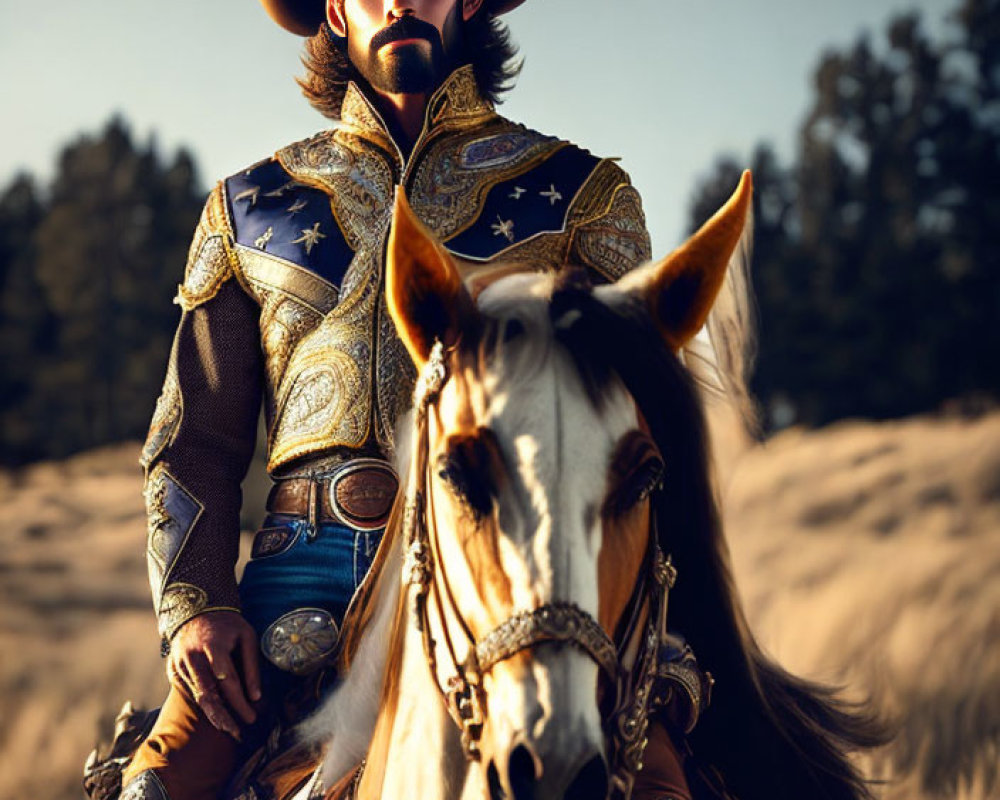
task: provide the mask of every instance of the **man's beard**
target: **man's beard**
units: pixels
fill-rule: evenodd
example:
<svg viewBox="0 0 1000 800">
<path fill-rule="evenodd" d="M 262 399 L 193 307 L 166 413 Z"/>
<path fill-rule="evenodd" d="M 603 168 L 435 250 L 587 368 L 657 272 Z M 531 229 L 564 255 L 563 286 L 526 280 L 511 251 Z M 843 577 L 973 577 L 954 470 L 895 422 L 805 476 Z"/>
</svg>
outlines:
<svg viewBox="0 0 1000 800">
<path fill-rule="evenodd" d="M 448 61 L 440 33 L 434 26 L 411 16 L 405 16 L 376 34 L 371 41 L 367 52 L 357 54 L 351 47 L 350 58 L 363 77 L 375 88 L 384 92 L 396 94 L 427 93 L 437 87 L 443 77 Z M 387 50 L 381 56 L 379 51 L 387 44 L 404 39 L 420 39 L 428 43 L 429 48 L 419 44 L 413 44 Z"/>
</svg>

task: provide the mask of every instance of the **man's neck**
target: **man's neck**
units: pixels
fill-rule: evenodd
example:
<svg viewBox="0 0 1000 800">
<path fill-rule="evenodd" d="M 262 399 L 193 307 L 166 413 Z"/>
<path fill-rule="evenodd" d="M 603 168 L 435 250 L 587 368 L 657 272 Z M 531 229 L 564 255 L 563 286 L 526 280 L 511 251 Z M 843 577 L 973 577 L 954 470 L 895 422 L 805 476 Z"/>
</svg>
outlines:
<svg viewBox="0 0 1000 800">
<path fill-rule="evenodd" d="M 385 93 L 375 89 L 373 98 L 393 137 L 406 156 L 410 153 L 422 130 L 429 94 L 401 94 Z"/>
</svg>

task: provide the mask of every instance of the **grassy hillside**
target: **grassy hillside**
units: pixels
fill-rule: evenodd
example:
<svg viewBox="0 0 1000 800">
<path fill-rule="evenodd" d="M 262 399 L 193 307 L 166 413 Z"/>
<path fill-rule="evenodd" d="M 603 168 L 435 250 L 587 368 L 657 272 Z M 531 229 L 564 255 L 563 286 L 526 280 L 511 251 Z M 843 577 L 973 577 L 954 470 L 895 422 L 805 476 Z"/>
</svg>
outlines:
<svg viewBox="0 0 1000 800">
<path fill-rule="evenodd" d="M 869 773 L 889 780 L 885 798 L 1000 798 L 996 777 L 1000 756 L 1000 414 L 973 421 L 919 419 L 876 425 L 856 423 L 839 425 L 811 433 L 789 431 L 743 457 L 725 494 L 729 535 L 736 573 L 754 628 L 767 650 L 793 671 L 848 686 L 855 698 L 870 694 L 900 729 L 895 743 L 870 763 Z"/>
<path fill-rule="evenodd" d="M 900 728 L 896 742 L 867 765 L 872 774 L 887 779 L 885 798 L 983 800 L 998 797 L 995 772 L 1000 756 L 1000 413 L 972 421 L 919 419 L 887 424 L 844 424 L 810 434 L 792 430 L 745 454 L 727 474 L 723 492 L 736 574 L 755 629 L 766 648 L 793 671 L 846 685 L 855 697 L 871 695 Z M 126 697 L 140 704 L 156 704 L 166 688 L 147 590 L 143 553 L 145 530 L 136 445 L 122 445 L 0 476 L 0 797 L 68 800 L 79 796 L 79 776 L 84 758 Z"/>
</svg>

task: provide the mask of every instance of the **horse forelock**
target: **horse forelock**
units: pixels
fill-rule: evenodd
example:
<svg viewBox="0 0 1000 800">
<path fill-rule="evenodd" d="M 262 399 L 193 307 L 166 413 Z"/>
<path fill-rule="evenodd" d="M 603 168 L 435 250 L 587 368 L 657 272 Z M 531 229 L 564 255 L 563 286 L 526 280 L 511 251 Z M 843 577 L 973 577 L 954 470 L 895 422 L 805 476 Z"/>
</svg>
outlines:
<svg viewBox="0 0 1000 800">
<path fill-rule="evenodd" d="M 583 311 L 585 298 L 592 297 L 589 279 L 585 270 L 570 269 L 557 273 L 520 273 L 504 277 L 484 289 L 476 301 L 481 313 L 476 330 L 463 331 L 458 358 L 458 368 L 470 370 L 480 379 L 488 376 L 492 365 L 503 363 L 505 383 L 501 389 L 516 394 L 518 384 L 528 384 L 552 366 L 553 348 L 564 346 L 575 361 L 580 380 L 595 407 L 601 408 L 611 386 L 613 372 L 607 359 L 599 352 L 573 346 L 574 340 L 563 335 L 566 331 L 574 327 Z"/>
<path fill-rule="evenodd" d="M 640 378 L 653 393 L 677 392 L 676 379 L 668 387 L 657 383 L 663 361 L 671 365 L 670 371 L 688 386 L 686 370 L 663 343 L 662 339 L 645 310 L 637 304 L 626 302 L 609 304 L 597 295 L 587 273 L 581 269 L 569 269 L 553 274 L 530 273 L 507 276 L 485 289 L 477 300 L 482 315 L 480 328 L 463 336 L 463 367 L 472 366 L 479 375 L 487 374 L 490 363 L 505 362 L 506 376 L 528 382 L 551 365 L 551 354 L 554 347 L 564 349 L 573 360 L 579 378 L 591 402 L 599 411 L 618 384 L 615 379 Z M 520 348 L 515 359 L 511 359 L 508 344 L 516 347 L 523 341 L 521 333 L 530 341 L 530 347 Z M 690 390 L 688 408 L 698 404 L 695 392 Z M 650 365 L 658 368 L 652 374 L 647 369 Z M 632 395 L 637 386 L 627 386 Z"/>
</svg>

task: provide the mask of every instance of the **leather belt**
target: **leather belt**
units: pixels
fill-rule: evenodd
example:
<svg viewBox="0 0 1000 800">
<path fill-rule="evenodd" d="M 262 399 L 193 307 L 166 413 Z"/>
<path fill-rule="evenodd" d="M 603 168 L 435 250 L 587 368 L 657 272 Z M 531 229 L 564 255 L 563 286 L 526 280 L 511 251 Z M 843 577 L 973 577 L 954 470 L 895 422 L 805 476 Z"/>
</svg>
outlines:
<svg viewBox="0 0 1000 800">
<path fill-rule="evenodd" d="M 305 516 L 313 526 L 320 522 L 335 522 L 366 531 L 376 530 L 385 526 L 398 490 L 398 479 L 394 470 L 386 461 L 373 458 L 357 458 L 343 463 L 333 473 L 320 477 L 293 477 L 277 481 L 270 491 L 266 506 L 269 512 Z"/>
</svg>

